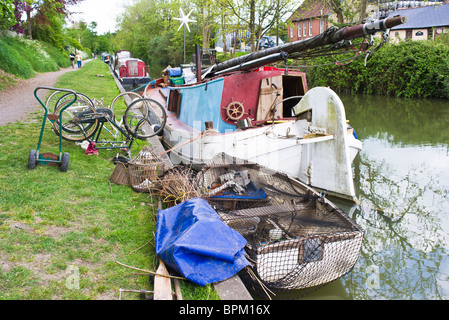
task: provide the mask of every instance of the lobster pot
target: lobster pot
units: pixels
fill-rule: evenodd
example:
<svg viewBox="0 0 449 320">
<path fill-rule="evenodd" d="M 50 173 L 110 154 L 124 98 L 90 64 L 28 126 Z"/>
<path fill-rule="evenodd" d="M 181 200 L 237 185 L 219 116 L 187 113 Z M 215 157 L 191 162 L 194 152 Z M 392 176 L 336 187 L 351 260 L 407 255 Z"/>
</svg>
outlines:
<svg viewBox="0 0 449 320">
<path fill-rule="evenodd" d="M 246 250 L 252 261 L 255 261 L 254 270 L 257 276 L 268 288 L 282 290 L 301 289 L 324 284 L 335 280 L 351 271 L 359 256 L 364 232 L 342 212 L 338 210 L 328 210 L 316 200 L 302 205 L 279 205 L 221 213 L 222 219 L 226 224 L 242 234 L 247 240 Z"/>
<path fill-rule="evenodd" d="M 129 183 L 132 189 L 137 192 L 149 192 L 153 189 L 157 187 L 159 177 L 164 171 L 164 163 L 157 154 L 154 153 L 150 147 L 145 146 L 137 155 L 128 162 Z"/>
<path fill-rule="evenodd" d="M 228 210 L 242 209 L 260 206 L 268 203 L 269 198 L 258 182 L 259 178 L 251 175 L 254 173 L 260 173 L 258 164 L 248 162 L 239 158 L 231 157 L 223 153 L 215 155 L 211 160 L 197 175 L 197 181 L 198 191 L 213 207 Z M 224 186 L 227 182 L 229 185 L 229 178 L 238 181 L 246 180 L 249 183 L 244 186 L 244 192 L 236 192 L 234 188 Z"/>
<path fill-rule="evenodd" d="M 110 182 L 120 185 L 129 185 L 129 178 L 128 165 L 127 163 L 117 162 L 116 166 L 109 179 Z"/>
<path fill-rule="evenodd" d="M 224 223 L 240 233 L 247 241 L 246 252 L 254 263 L 253 271 L 257 278 L 243 275 L 243 280 L 250 286 L 260 289 L 259 281 L 269 288 L 275 290 L 303 289 L 331 282 L 351 271 L 359 256 L 363 237 L 363 230 L 338 207 L 311 188 L 300 182 L 274 170 L 220 153 L 198 174 L 198 188 L 219 214 Z M 230 183 L 231 187 L 215 193 L 216 189 L 223 186 L 224 178 L 232 177 L 228 173 L 234 173 L 234 182 Z M 216 200 L 222 196 L 234 197 L 235 205 L 229 205 L 228 200 Z M 239 197 L 252 197 L 252 202 L 240 201 Z M 243 186 L 244 191 L 233 186 L 239 183 Z"/>
</svg>

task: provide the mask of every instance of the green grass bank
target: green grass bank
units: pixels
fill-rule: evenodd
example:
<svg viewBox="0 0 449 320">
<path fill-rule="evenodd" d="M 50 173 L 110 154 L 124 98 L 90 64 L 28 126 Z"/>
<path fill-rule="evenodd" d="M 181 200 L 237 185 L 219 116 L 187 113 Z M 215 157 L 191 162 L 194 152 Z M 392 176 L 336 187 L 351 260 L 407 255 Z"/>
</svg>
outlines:
<svg viewBox="0 0 449 320">
<path fill-rule="evenodd" d="M 34 40 L 30 40 L 25 38 L 13 37 L 0 37 L 0 90 L 4 90 L 12 85 L 16 82 L 16 77 L 26 79 L 33 77 L 36 73 L 40 73 L 54 71 L 70 66 L 68 54 L 47 43 Z"/>
<path fill-rule="evenodd" d="M 69 170 L 63 174 L 57 167 L 38 165 L 33 171 L 26 168 L 29 151 L 36 148 L 41 127 L 43 111 L 39 111 L 29 116 L 26 122 L 12 124 L 0 127 L 0 188 L 2 192 L 0 199 L 0 300 L 32 299 L 37 300 L 84 300 L 119 299 L 119 289 L 152 290 L 152 282 L 148 276 L 136 275 L 134 270 L 118 265 L 116 261 L 138 268 L 155 271 L 158 263 L 154 247 L 154 238 L 156 215 L 156 204 L 148 193 L 136 193 L 129 187 L 108 182 L 114 166 L 110 160 L 117 152 L 112 150 L 101 150 L 97 156 L 87 156 L 82 149 L 73 142 L 63 141 L 63 151 L 70 154 Z M 64 74 L 55 87 L 74 89 L 96 99 L 105 98 L 105 103 L 110 103 L 119 92 L 107 66 L 98 60 L 93 60 L 78 70 Z M 185 300 L 219 299 L 212 286 L 201 287 L 181 280 L 182 293 Z M 58 137 L 46 126 L 41 152 L 58 152 Z M 122 299 L 139 299 L 139 293 L 122 293 Z M 138 140 L 134 147 L 133 154 L 140 150 L 146 142 Z"/>
</svg>

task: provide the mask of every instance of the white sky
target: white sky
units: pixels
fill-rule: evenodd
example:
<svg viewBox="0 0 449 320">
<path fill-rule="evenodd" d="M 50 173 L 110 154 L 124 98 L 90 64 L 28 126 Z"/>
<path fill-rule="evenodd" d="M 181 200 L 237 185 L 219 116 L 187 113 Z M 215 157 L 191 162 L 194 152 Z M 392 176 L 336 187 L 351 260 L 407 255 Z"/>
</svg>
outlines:
<svg viewBox="0 0 449 320">
<path fill-rule="evenodd" d="M 70 12 L 79 12 L 81 13 L 76 13 L 71 16 L 71 20 L 76 22 L 79 21 L 85 21 L 88 25 L 93 21 L 97 22 L 97 28 L 96 30 L 98 35 L 116 31 L 116 17 L 122 14 L 125 6 L 130 4 L 131 0 L 84 0 L 79 5 L 69 7 Z"/>
</svg>

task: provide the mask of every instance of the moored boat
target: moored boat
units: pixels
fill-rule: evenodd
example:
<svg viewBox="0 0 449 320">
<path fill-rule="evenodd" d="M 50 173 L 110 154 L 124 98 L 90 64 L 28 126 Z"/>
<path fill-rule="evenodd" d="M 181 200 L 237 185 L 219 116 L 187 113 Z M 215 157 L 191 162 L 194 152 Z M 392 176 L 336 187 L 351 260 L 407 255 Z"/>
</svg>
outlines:
<svg viewBox="0 0 449 320">
<path fill-rule="evenodd" d="M 116 51 L 111 65 L 116 76 L 124 86 L 134 86 L 146 84 L 150 82 L 151 78 L 149 74 L 148 69 L 144 61 L 140 60 L 142 59 L 133 58 L 131 52 L 127 50 L 120 50 Z"/>
<path fill-rule="evenodd" d="M 350 40 L 380 31 L 385 31 L 390 27 L 404 22 L 400 16 L 389 19 L 342 29 L 332 28 L 327 30 L 320 36 L 271 48 L 234 59 L 203 69 L 197 64 L 196 81 L 188 81 L 186 85 L 170 85 L 162 79 L 157 79 L 145 88 L 144 97 L 158 101 L 167 109 L 167 119 L 162 140 L 170 151 L 171 160 L 176 164 L 187 164 L 199 169 L 218 153 L 224 152 L 229 155 L 249 160 L 282 172 L 307 184 L 331 194 L 356 201 L 352 172 L 352 162 L 362 147 L 352 128 L 348 125 L 344 107 L 338 95 L 329 88 L 321 87 L 308 90 L 305 74 L 301 72 L 265 66 L 271 63 L 293 57 L 306 50 L 328 46 L 333 50 L 350 45 Z M 183 74 L 191 78 L 192 70 L 184 70 Z M 373 45 L 370 40 L 365 47 Z"/>
<path fill-rule="evenodd" d="M 306 185 L 281 173 L 252 162 L 223 154 L 218 154 L 197 174 L 198 191 L 212 206 L 219 214 L 223 222 L 237 231 L 247 240 L 245 249 L 253 265 L 251 269 L 257 277 L 251 278 L 251 273 L 246 269 L 240 273 L 248 286 L 260 289 L 259 281 L 272 290 L 284 290 L 301 289 L 321 285 L 337 279 L 351 271 L 359 256 L 363 238 L 363 230 L 339 208 L 319 193 Z"/>
</svg>

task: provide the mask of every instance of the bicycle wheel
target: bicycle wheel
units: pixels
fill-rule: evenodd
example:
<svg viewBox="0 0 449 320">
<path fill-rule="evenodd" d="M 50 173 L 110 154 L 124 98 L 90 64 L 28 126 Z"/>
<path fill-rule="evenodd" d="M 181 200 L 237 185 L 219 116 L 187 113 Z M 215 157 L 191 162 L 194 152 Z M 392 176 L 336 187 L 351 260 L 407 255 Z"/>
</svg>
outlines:
<svg viewBox="0 0 449 320">
<path fill-rule="evenodd" d="M 111 111 L 115 114 L 117 119 L 122 119 L 124 113 L 128 107 L 134 100 L 140 99 L 143 97 L 142 96 L 135 92 L 129 91 L 131 92 L 125 92 L 121 93 L 114 98 L 112 102 L 110 107 Z"/>
<path fill-rule="evenodd" d="M 61 134 L 63 139 L 70 141 L 81 141 L 86 140 L 93 136 L 97 130 L 99 121 L 98 121 L 95 108 L 87 101 L 81 98 L 76 100 L 76 102 L 62 111 L 62 130 Z M 69 104 L 72 100 L 66 100 L 59 104 L 55 110 L 54 114 L 59 116 L 60 111 Z M 56 134 L 59 135 L 59 120 L 54 122 L 53 127 Z"/>
<path fill-rule="evenodd" d="M 134 101 L 127 108 L 123 117 L 123 120 L 126 130 L 136 137 L 143 140 L 159 134 L 164 128 L 167 120 L 165 108 L 155 100 L 146 98 L 142 98 Z"/>
<path fill-rule="evenodd" d="M 53 113 L 56 108 L 57 103 L 60 98 L 68 94 L 70 94 L 65 91 L 61 91 L 58 90 L 54 91 L 50 94 L 45 103 L 46 109 Z"/>
<path fill-rule="evenodd" d="M 69 100 L 71 101 L 74 98 L 72 93 L 67 93 L 67 91 L 54 91 L 47 99 L 45 104 L 49 112 L 54 112 L 60 103 Z M 78 99 L 82 98 L 83 100 L 89 102 L 94 108 L 94 105 L 91 99 L 85 95 L 77 92 L 77 99 Z"/>
</svg>

